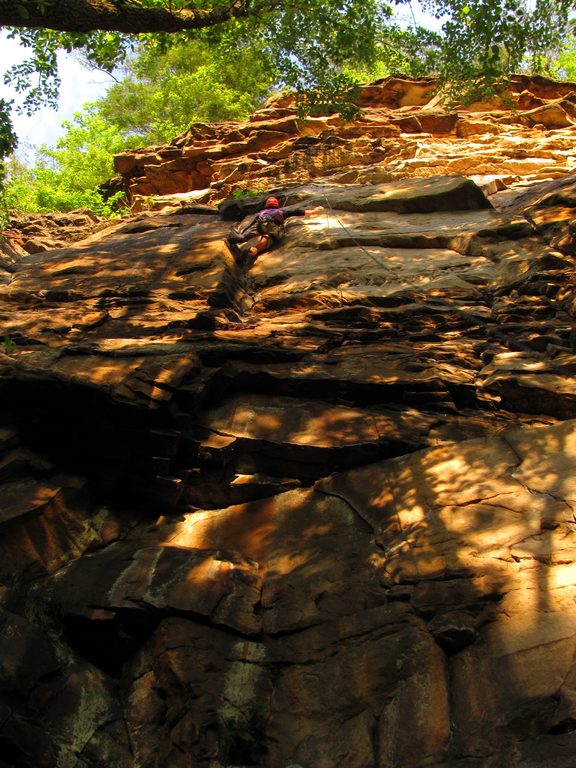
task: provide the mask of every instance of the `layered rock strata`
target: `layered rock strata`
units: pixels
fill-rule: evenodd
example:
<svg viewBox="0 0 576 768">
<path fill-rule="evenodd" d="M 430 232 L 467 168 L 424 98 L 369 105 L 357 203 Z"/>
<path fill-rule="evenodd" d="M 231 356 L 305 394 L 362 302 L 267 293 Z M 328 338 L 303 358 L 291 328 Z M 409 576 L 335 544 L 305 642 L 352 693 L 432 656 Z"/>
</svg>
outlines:
<svg viewBox="0 0 576 768">
<path fill-rule="evenodd" d="M 274 97 L 245 123 L 193 124 L 189 130 L 166 145 L 125 152 L 115 157 L 115 166 L 135 210 L 169 204 L 184 205 L 194 201 L 215 202 L 234 194 L 305 183 L 312 179 L 329 179 L 338 183 L 380 183 L 407 178 L 425 178 L 440 174 L 460 174 L 474 178 L 489 194 L 516 186 L 560 177 L 576 169 L 575 147 L 576 84 L 519 75 L 512 77 L 509 89 L 488 101 L 446 108 L 436 80 L 390 77 L 362 87 L 357 103 L 363 112 L 355 122 L 345 124 L 338 114 L 325 114 L 302 119 L 298 115 L 292 95 Z"/>
<path fill-rule="evenodd" d="M 576 178 L 568 175 L 492 201 L 469 177 L 443 175 L 366 184 L 315 179 L 286 189 L 281 202 L 325 209 L 313 217 L 291 220 L 284 243 L 252 264 L 238 264 L 223 243 L 230 221 L 254 209 L 260 200 L 232 201 L 218 212 L 209 206 L 140 214 L 68 247 L 17 257 L 0 292 L 4 347 L 0 359 L 0 548 L 0 765 L 33 768 L 159 767 L 446 768 L 570 768 L 576 756 L 575 572 L 576 355 L 573 221 Z"/>
<path fill-rule="evenodd" d="M 0 238 L 0 269 L 9 269 L 15 258 L 26 253 L 38 253 L 56 248 L 65 247 L 85 238 L 96 231 L 107 228 L 107 221 L 87 209 L 67 213 L 33 214 L 15 214 L 10 219 Z"/>
</svg>

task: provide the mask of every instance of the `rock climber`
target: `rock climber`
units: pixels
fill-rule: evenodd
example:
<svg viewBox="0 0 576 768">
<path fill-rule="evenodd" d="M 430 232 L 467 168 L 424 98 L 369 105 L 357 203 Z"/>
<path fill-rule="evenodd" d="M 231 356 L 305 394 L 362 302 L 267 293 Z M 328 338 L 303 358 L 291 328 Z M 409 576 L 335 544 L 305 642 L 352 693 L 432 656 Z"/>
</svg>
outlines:
<svg viewBox="0 0 576 768">
<path fill-rule="evenodd" d="M 324 209 L 322 205 L 311 209 L 304 209 L 298 208 L 289 210 L 280 206 L 278 198 L 271 196 L 266 199 L 265 207 L 252 218 L 247 225 L 238 230 L 232 231 L 226 240 L 234 256 L 240 256 L 242 252 L 237 244 L 245 242 L 256 237 L 260 239 L 248 249 L 248 257 L 254 260 L 259 254 L 268 250 L 283 238 L 285 233 L 285 220 L 291 217 L 298 216 L 313 215 Z"/>
</svg>

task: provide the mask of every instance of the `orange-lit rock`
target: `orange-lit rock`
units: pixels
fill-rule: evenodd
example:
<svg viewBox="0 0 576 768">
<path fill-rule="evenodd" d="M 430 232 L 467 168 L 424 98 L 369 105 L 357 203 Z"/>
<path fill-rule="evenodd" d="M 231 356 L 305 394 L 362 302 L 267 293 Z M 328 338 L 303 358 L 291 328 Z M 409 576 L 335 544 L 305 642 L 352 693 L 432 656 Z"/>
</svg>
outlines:
<svg viewBox="0 0 576 768">
<path fill-rule="evenodd" d="M 575 168 L 573 85 L 537 77 L 513 76 L 507 91 L 485 102 L 445 107 L 433 78 L 388 77 L 361 87 L 357 105 L 362 109 L 357 122 L 344 123 L 336 113 L 304 118 L 298 116 L 292 96 L 274 97 L 245 123 L 197 124 L 166 146 L 125 152 L 115 158 L 116 171 L 122 175 L 131 203 L 139 196 L 178 194 L 210 188 L 209 200 L 217 202 L 237 191 L 301 184 L 310 179 L 325 179 L 338 167 L 347 175 L 338 180 L 342 183 L 370 181 L 366 172 L 391 180 L 454 173 L 479 176 L 505 172 L 515 176 L 506 180 L 506 187 L 522 181 L 557 178 L 560 166 L 564 175 Z M 369 149 L 361 143 L 370 137 L 376 143 Z M 565 152 L 559 151 L 558 140 L 565 140 Z M 305 143 L 306 136 L 315 139 L 313 144 Z M 183 161 L 188 171 L 181 170 Z"/>
<path fill-rule="evenodd" d="M 117 159 L 142 211 L 110 224 L 87 220 L 74 236 L 45 252 L 27 253 L 25 243 L 42 235 L 37 219 L 8 230 L 0 258 L 0 763 L 25 768 L 240 768 L 497 768 L 572 768 L 576 751 L 575 560 L 576 486 L 575 176 L 570 85 L 517 76 L 511 84 L 515 113 L 503 97 L 444 114 L 429 80 L 388 79 L 363 88 L 364 117 L 341 127 L 335 115 L 297 121 L 291 96 L 279 96 L 245 124 L 196 125 L 168 146 L 130 153 Z M 231 224 L 255 213 L 272 188 L 287 207 L 324 208 L 313 216 L 290 219 L 284 242 L 252 263 L 235 259 L 224 243 Z M 204 186 L 145 201 L 145 183 L 165 192 L 181 183 Z M 240 185 L 259 193 L 215 205 Z M 546 129 L 546 119 L 567 123 Z"/>
</svg>

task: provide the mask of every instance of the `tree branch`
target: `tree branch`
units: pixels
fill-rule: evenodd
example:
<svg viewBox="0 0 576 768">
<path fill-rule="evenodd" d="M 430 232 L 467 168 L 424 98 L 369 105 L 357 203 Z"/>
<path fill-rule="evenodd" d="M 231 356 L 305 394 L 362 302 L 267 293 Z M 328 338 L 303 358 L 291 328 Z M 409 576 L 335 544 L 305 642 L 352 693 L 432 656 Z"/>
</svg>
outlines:
<svg viewBox="0 0 576 768">
<path fill-rule="evenodd" d="M 246 17 L 256 12 L 246 0 L 236 0 L 226 7 L 214 9 L 175 9 L 143 7 L 128 0 L 43 0 L 0 0 L 0 26 L 34 28 L 46 28 L 64 32 L 90 32 L 96 30 L 134 34 L 153 32 L 173 32 L 211 27 L 234 18 Z M 263 4 L 265 9 L 271 10 L 279 5 L 278 0 L 269 0 Z"/>
</svg>

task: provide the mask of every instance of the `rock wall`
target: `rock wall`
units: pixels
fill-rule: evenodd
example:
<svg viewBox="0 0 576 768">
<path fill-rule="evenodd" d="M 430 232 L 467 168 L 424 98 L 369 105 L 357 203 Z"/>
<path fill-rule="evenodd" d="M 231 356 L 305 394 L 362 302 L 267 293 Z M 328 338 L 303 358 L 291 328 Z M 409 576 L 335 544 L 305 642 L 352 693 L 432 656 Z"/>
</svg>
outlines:
<svg viewBox="0 0 576 768">
<path fill-rule="evenodd" d="M 128 151 L 115 157 L 115 165 L 134 210 L 165 205 L 217 201 L 236 193 L 285 187 L 325 178 L 337 183 L 379 183 L 407 178 L 425 178 L 440 174 L 459 174 L 474 178 L 489 194 L 515 186 L 562 177 L 576 168 L 574 145 L 576 109 L 576 84 L 519 75 L 512 77 L 508 90 L 486 102 L 477 102 L 448 110 L 443 104 L 436 80 L 390 77 L 362 87 L 358 101 L 362 114 L 354 123 L 344 123 L 336 113 L 300 119 L 292 96 L 276 96 L 244 123 L 196 124 L 168 145 Z"/>
<path fill-rule="evenodd" d="M 290 222 L 284 243 L 252 264 L 238 264 L 223 243 L 231 219 L 253 210 L 259 199 L 235 200 L 221 207 L 183 205 L 133 216 L 70 246 L 27 255 L 15 251 L 0 290 L 3 339 L 0 357 L 0 765 L 21 768 L 216 768 L 238 766 L 325 768 L 572 768 L 576 759 L 575 471 L 576 467 L 576 299 L 573 230 L 576 177 L 569 174 L 488 197 L 470 177 L 454 174 L 344 184 L 333 176 L 286 187 L 282 202 L 325 210 Z"/>
</svg>

